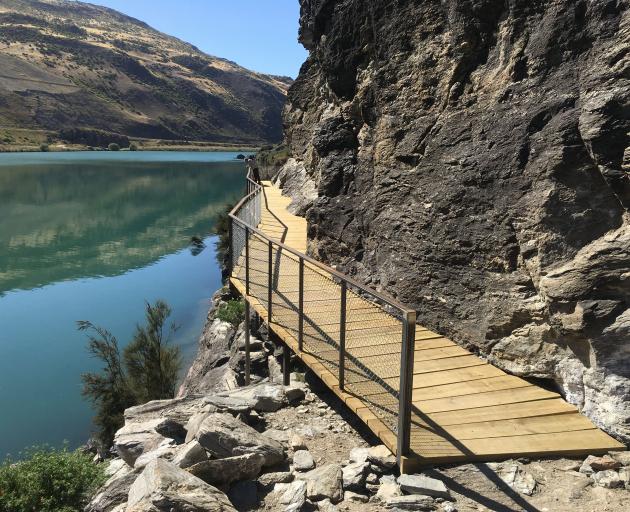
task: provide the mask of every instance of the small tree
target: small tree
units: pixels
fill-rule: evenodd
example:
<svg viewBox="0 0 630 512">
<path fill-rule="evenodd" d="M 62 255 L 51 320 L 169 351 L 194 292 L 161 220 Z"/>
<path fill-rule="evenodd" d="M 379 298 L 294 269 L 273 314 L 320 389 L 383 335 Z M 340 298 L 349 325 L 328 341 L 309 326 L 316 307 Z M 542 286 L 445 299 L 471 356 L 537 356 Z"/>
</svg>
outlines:
<svg viewBox="0 0 630 512">
<path fill-rule="evenodd" d="M 40 151 L 43 152 L 48 152 L 49 150 L 50 149 L 48 144 L 44 143 L 43 143 L 41 144 L 40 145 Z"/>
<path fill-rule="evenodd" d="M 98 437 L 105 447 L 110 447 L 115 432 L 124 424 L 124 410 L 129 407 L 152 400 L 170 398 L 174 396 L 178 377 L 181 366 L 181 357 L 179 347 L 169 345 L 171 336 L 177 330 L 173 324 L 166 330 L 164 324 L 172 311 L 164 301 L 159 300 L 153 305 L 146 303 L 146 317 L 147 325 L 143 327 L 137 326 L 133 339 L 125 349 L 121 358 L 117 339 L 106 330 L 86 321 L 77 322 L 79 330 L 88 331 L 88 348 L 93 356 L 103 361 L 104 367 L 100 373 L 88 373 L 81 375 L 84 385 L 83 394 L 93 402 L 97 411 L 94 422 L 99 429 Z"/>
<path fill-rule="evenodd" d="M 174 396 L 179 372 L 181 368 L 181 354 L 178 346 L 169 346 L 171 336 L 177 330 L 173 323 L 166 331 L 165 322 L 171 313 L 171 309 L 164 301 L 158 300 L 153 307 L 146 303 L 146 315 L 147 323 L 146 327 L 138 326 L 132 342 L 125 348 L 124 357 L 125 364 L 134 395 L 140 404 L 151 400 L 171 398 Z"/>
<path fill-rule="evenodd" d="M 137 151 L 138 149 L 138 148 L 137 144 L 133 143 L 132 142 L 129 146 L 129 151 Z"/>
<path fill-rule="evenodd" d="M 98 440 L 106 447 L 110 446 L 115 433 L 124 423 L 124 410 L 137 403 L 131 390 L 123 368 L 117 339 L 110 332 L 87 321 L 80 321 L 77 322 L 79 331 L 87 331 L 88 341 L 88 350 L 92 356 L 102 361 L 105 365 L 100 373 L 86 373 L 81 376 L 83 383 L 83 389 L 82 394 L 90 399 L 96 407 L 94 422 L 98 429 Z"/>
<path fill-rule="evenodd" d="M 120 149 L 120 148 L 119 144 L 115 143 L 110 143 L 108 146 L 108 150 L 111 151 L 119 151 Z"/>
</svg>

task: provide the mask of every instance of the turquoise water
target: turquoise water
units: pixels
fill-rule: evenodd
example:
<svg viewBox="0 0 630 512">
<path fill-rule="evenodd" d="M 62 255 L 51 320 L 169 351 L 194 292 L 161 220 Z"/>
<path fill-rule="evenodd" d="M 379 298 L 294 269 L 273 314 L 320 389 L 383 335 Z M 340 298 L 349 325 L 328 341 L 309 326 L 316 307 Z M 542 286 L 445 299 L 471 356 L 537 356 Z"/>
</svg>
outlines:
<svg viewBox="0 0 630 512">
<path fill-rule="evenodd" d="M 124 346 L 129 340 L 137 323 L 143 321 L 144 301 L 167 300 L 173 311 L 172 320 L 180 326 L 174 341 L 181 346 L 187 363 L 193 359 L 212 293 L 220 286 L 220 271 L 216 260 L 212 230 L 217 215 L 241 196 L 245 171 L 234 153 L 89 152 L 67 153 L 0 154 L 0 459 L 9 453 L 16 455 L 26 446 L 45 443 L 59 445 L 66 440 L 72 447 L 84 443 L 91 433 L 91 407 L 81 396 L 80 373 L 99 369 L 99 363 L 89 357 L 84 336 L 76 330 L 76 320 L 89 320 L 110 330 Z M 206 249 L 195 256 L 188 245 L 193 234 L 205 239 Z"/>
</svg>

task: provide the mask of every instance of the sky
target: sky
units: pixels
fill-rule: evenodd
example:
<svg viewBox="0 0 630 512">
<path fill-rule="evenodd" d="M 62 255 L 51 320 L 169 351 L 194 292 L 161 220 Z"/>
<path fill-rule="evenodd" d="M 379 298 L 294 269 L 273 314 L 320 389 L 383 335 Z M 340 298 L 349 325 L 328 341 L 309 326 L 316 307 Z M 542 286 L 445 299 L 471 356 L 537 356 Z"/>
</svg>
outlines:
<svg viewBox="0 0 630 512">
<path fill-rule="evenodd" d="M 227 59 L 252 70 L 270 74 L 296 77 L 308 53 L 297 41 L 299 14 L 299 0 L 85 0 L 91 3 L 110 7 L 147 23 L 155 29 L 189 42 L 208 54 Z"/>
</svg>

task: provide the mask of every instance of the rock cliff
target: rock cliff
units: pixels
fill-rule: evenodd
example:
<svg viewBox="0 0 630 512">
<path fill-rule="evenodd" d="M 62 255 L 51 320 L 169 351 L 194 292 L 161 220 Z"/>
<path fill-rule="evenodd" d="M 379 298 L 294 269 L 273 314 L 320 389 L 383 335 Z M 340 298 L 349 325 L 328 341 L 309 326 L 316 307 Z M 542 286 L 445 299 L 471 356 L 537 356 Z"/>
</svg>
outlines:
<svg viewBox="0 0 630 512">
<path fill-rule="evenodd" d="M 373 286 L 384 289 L 418 310 L 419 322 L 478 351 L 499 366 L 518 375 L 550 379 L 595 422 L 623 440 L 630 441 L 630 188 L 628 178 L 630 167 L 630 18 L 626 0 L 429 0 L 421 2 L 409 0 L 301 0 L 300 40 L 311 53 L 290 91 L 284 115 L 287 141 L 292 157 L 276 178 L 294 199 L 293 208 L 309 220 L 310 252 Z"/>
</svg>

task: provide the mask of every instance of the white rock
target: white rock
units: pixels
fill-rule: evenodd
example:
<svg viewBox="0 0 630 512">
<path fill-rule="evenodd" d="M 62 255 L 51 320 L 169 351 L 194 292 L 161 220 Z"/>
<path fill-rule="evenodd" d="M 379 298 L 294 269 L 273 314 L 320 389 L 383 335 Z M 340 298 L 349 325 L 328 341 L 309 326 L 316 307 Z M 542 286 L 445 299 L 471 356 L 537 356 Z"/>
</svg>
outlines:
<svg viewBox="0 0 630 512">
<path fill-rule="evenodd" d="M 415 475 L 404 474 L 399 477 L 397 481 L 403 491 L 412 494 L 417 494 L 442 498 L 449 499 L 450 495 L 449 491 L 444 483 L 440 480 L 423 475 Z"/>
<path fill-rule="evenodd" d="M 171 462 L 183 469 L 204 461 L 208 459 L 205 449 L 195 440 L 190 442 L 179 446 L 175 449 Z"/>
<path fill-rule="evenodd" d="M 296 471 L 307 471 L 313 469 L 315 466 L 315 462 L 312 456 L 309 451 L 305 450 L 297 450 L 293 456 L 293 466 Z"/>
<path fill-rule="evenodd" d="M 531 473 L 529 473 L 523 470 L 516 464 L 511 464 L 513 465 L 504 468 L 499 475 L 501 479 L 513 489 L 518 492 L 526 495 L 531 496 L 535 490 L 537 482 Z"/>
<path fill-rule="evenodd" d="M 361 463 L 356 461 L 356 463 L 352 463 L 344 467 L 342 471 L 343 477 L 343 487 L 348 490 L 359 491 L 364 490 L 365 486 L 366 477 L 370 467 L 369 463 L 365 462 Z"/>
<path fill-rule="evenodd" d="M 356 447 L 351 450 L 349 457 L 350 462 L 357 463 L 365 463 L 368 458 L 368 448 L 364 447 Z"/>
<path fill-rule="evenodd" d="M 375 500 L 380 502 L 385 503 L 392 498 L 402 496 L 402 492 L 399 485 L 394 482 L 386 482 L 382 483 L 376 494 L 374 498 Z"/>
<path fill-rule="evenodd" d="M 616 471 L 612 470 L 606 470 L 593 473 L 591 477 L 598 486 L 612 489 L 613 488 L 622 487 L 624 484 Z"/>
<path fill-rule="evenodd" d="M 317 502 L 317 509 L 321 512 L 337 512 L 340 510 L 335 505 L 330 502 L 331 501 L 327 499 L 319 502 Z"/>
<path fill-rule="evenodd" d="M 405 495 L 407 496 L 394 497 L 386 501 L 386 506 L 395 510 L 414 511 L 429 511 L 436 510 L 435 502 L 430 496 L 418 495 Z"/>
<path fill-rule="evenodd" d="M 329 498 L 332 503 L 338 503 L 343 498 L 342 477 L 342 470 L 340 465 L 336 464 L 328 464 L 305 473 L 297 473 L 295 477 L 307 481 L 307 497 L 315 502 Z"/>
<path fill-rule="evenodd" d="M 236 512 L 226 495 L 217 489 L 198 478 L 170 463 L 161 459 L 156 459 L 148 464 L 132 485 L 129 494 L 126 512 L 153 512 L 157 510 L 204 510 L 216 512 Z"/>
<path fill-rule="evenodd" d="M 296 507 L 291 510 L 299 510 L 306 500 L 307 484 L 305 481 L 297 480 L 287 485 L 279 500 L 279 503 L 291 507 Z"/>
<path fill-rule="evenodd" d="M 393 468 L 396 464 L 396 458 L 389 450 L 385 445 L 378 445 L 378 446 L 369 448 L 367 457 L 368 461 L 377 466 L 384 469 L 389 469 Z"/>
<path fill-rule="evenodd" d="M 307 447 L 304 438 L 298 434 L 293 434 L 290 439 L 289 444 L 290 448 L 294 450 L 302 450 L 307 449 Z"/>
</svg>

